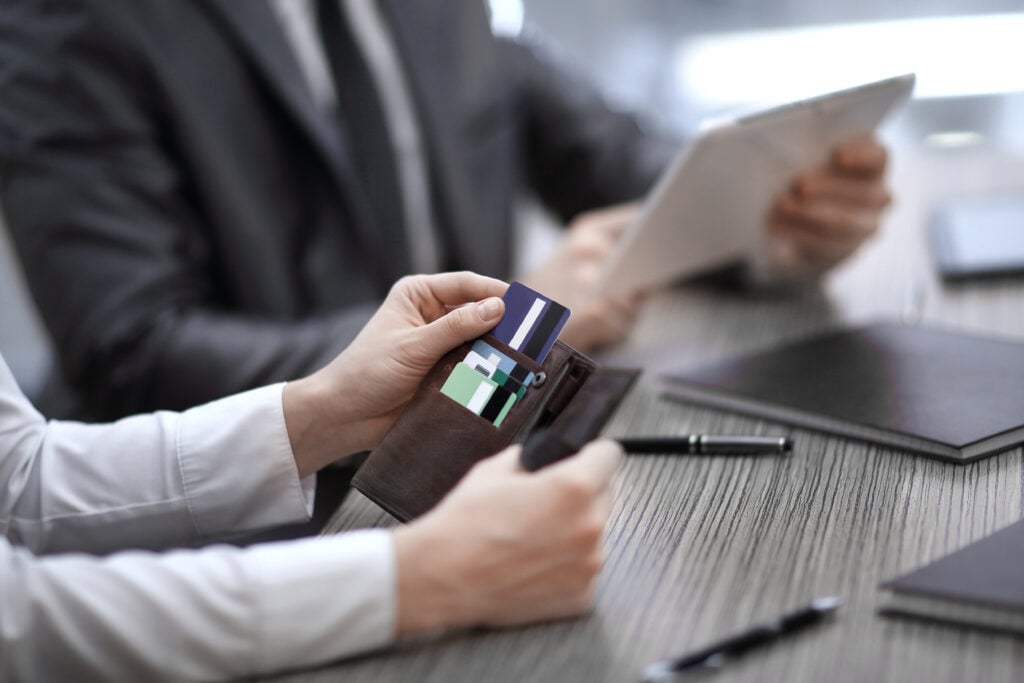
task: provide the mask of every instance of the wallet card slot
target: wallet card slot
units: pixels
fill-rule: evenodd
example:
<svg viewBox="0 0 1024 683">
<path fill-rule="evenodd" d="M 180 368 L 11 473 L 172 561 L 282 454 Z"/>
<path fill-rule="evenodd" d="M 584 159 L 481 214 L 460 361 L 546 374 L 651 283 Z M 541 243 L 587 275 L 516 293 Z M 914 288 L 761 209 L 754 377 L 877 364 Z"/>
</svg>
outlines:
<svg viewBox="0 0 1024 683">
<path fill-rule="evenodd" d="M 467 397 L 463 394 L 458 401 L 441 390 L 453 374 L 461 371 L 463 379 L 468 376 L 464 370 L 457 367 L 464 362 L 475 342 L 469 342 L 450 352 L 431 373 L 423 388 L 428 394 L 437 393 L 438 397 L 430 396 L 428 400 L 435 401 L 443 400 L 452 403 L 492 430 L 500 430 L 504 434 L 515 428 L 524 412 L 531 410 L 530 405 L 538 399 L 537 393 L 529 383 L 519 383 L 514 375 L 510 375 L 513 380 L 497 380 L 500 387 L 515 394 L 516 398 L 498 425 L 494 423 L 494 410 L 490 415 L 491 419 L 470 408 L 463 402 Z M 523 370 L 535 377 L 544 371 L 540 366 L 495 339 L 488 337 L 480 338 L 490 345 L 497 351 L 508 356 L 508 359 L 523 366 Z M 473 372 L 479 371 L 481 378 L 490 375 L 476 368 Z M 518 394 L 515 387 L 522 387 Z M 496 381 L 492 376 L 489 381 Z"/>
<path fill-rule="evenodd" d="M 435 389 L 429 388 L 418 394 L 406 413 L 373 452 L 353 480 L 353 485 L 400 520 L 407 520 L 422 514 L 459 481 L 476 462 L 502 449 L 508 443 L 508 435 Z"/>
<path fill-rule="evenodd" d="M 542 398 L 541 394 L 528 390 L 524 393 L 523 397 L 515 401 L 499 426 L 468 408 L 449 396 L 442 393 L 439 386 L 431 385 L 426 391 L 423 400 L 433 402 L 443 402 L 447 405 L 446 412 L 455 415 L 460 413 L 480 425 L 493 432 L 502 434 L 507 441 L 509 433 L 516 433 L 526 415 L 533 409 L 532 405 Z M 452 412 L 452 408 L 458 410 Z"/>
<path fill-rule="evenodd" d="M 353 485 L 399 519 L 408 520 L 423 514 L 460 480 L 475 463 L 524 438 L 539 422 L 550 423 L 569 402 L 595 367 L 594 363 L 560 341 L 556 342 L 541 365 L 495 339 L 485 336 L 480 339 L 536 375 L 546 374 L 546 382 L 532 382 L 508 411 L 500 425 L 496 426 L 441 390 L 455 368 L 465 361 L 475 342 L 469 342 L 449 352 L 429 372 L 401 416 L 354 477 Z M 464 391 L 459 400 L 466 400 Z"/>
<path fill-rule="evenodd" d="M 542 372 L 542 365 L 524 354 L 512 348 L 505 343 L 492 335 L 486 334 L 479 338 L 499 351 L 505 354 L 531 372 L 535 375 Z"/>
</svg>

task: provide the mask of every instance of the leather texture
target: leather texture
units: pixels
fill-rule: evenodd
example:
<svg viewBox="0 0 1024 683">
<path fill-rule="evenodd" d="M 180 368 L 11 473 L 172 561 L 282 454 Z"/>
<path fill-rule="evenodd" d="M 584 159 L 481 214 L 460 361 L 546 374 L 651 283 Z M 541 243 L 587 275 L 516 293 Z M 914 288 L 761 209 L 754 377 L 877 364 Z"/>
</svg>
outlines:
<svg viewBox="0 0 1024 683">
<path fill-rule="evenodd" d="M 633 369 L 598 367 L 584 381 L 566 405 L 549 424 L 534 431 L 526 441 L 520 459 L 523 468 L 529 471 L 535 471 L 576 453 L 587 443 L 596 437 L 615 411 L 641 372 Z"/>
<path fill-rule="evenodd" d="M 484 336 L 484 340 L 537 374 L 537 378 L 498 428 L 441 393 L 440 389 L 456 364 L 462 360 L 471 347 L 468 343 L 447 354 L 429 373 L 405 411 L 353 478 L 353 486 L 399 520 L 407 521 L 423 514 L 439 502 L 476 463 L 513 443 L 523 442 L 533 430 L 552 428 L 578 438 L 584 431 L 595 437 L 629 388 L 638 371 L 614 370 L 605 378 L 620 377 L 619 381 L 601 381 L 602 369 L 593 361 L 560 341 L 556 342 L 543 364 L 539 366 L 491 336 Z M 618 392 L 610 401 L 605 390 L 613 388 Z M 631 377 L 628 381 L 621 381 L 623 373 Z"/>
</svg>

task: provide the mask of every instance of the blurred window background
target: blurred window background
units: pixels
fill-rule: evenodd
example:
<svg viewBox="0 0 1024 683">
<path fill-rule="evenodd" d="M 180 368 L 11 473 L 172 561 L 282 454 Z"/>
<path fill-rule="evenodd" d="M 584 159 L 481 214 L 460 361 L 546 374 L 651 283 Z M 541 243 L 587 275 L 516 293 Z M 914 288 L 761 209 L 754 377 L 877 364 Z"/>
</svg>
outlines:
<svg viewBox="0 0 1024 683">
<path fill-rule="evenodd" d="M 974 109 L 1003 109 L 1005 94 L 1024 92 L 1024 12 L 1016 0 L 687 0 L 490 0 L 495 29 L 509 33 L 534 31 L 622 105 L 641 110 L 672 129 L 689 133 L 707 116 L 789 100 L 913 70 L 918 76 L 915 97 L 921 100 L 953 98 L 979 99 Z M 1024 133 L 1015 116 L 986 132 L 1019 144 Z"/>
</svg>

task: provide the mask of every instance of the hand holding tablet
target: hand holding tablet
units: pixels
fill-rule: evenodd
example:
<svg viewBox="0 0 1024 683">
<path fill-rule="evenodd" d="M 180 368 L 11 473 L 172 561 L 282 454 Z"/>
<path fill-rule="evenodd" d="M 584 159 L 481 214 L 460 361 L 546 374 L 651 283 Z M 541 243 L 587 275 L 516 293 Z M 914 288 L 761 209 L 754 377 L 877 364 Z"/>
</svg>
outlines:
<svg viewBox="0 0 1024 683">
<path fill-rule="evenodd" d="M 766 224 L 773 200 L 783 193 L 796 175 L 826 165 L 834 147 L 846 141 L 871 134 L 887 115 L 910 97 L 915 77 L 909 74 L 819 96 L 750 115 L 718 122 L 698 136 L 680 154 L 649 195 L 638 218 L 633 222 L 605 264 L 593 291 L 597 294 L 648 290 L 737 261 L 762 259 L 766 251 Z"/>
</svg>

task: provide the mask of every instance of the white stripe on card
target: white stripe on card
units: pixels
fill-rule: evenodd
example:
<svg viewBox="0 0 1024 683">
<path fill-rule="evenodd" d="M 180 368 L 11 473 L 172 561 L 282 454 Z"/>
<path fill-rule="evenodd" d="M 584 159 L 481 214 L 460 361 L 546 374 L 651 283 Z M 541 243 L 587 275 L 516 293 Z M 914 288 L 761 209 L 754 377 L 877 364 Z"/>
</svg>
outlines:
<svg viewBox="0 0 1024 683">
<path fill-rule="evenodd" d="M 492 362 L 491 359 L 484 359 L 481 355 L 471 350 L 465 357 L 463 362 L 482 374 L 488 377 L 493 377 L 497 368 L 497 363 Z"/>
<path fill-rule="evenodd" d="M 486 405 L 495 386 L 482 380 L 470 399 L 466 406 L 469 410 L 478 415 Z"/>
<path fill-rule="evenodd" d="M 519 350 L 529 332 L 533 327 L 537 319 L 543 310 L 546 304 L 545 300 L 537 298 L 533 304 L 509 344 L 512 349 Z"/>
</svg>

